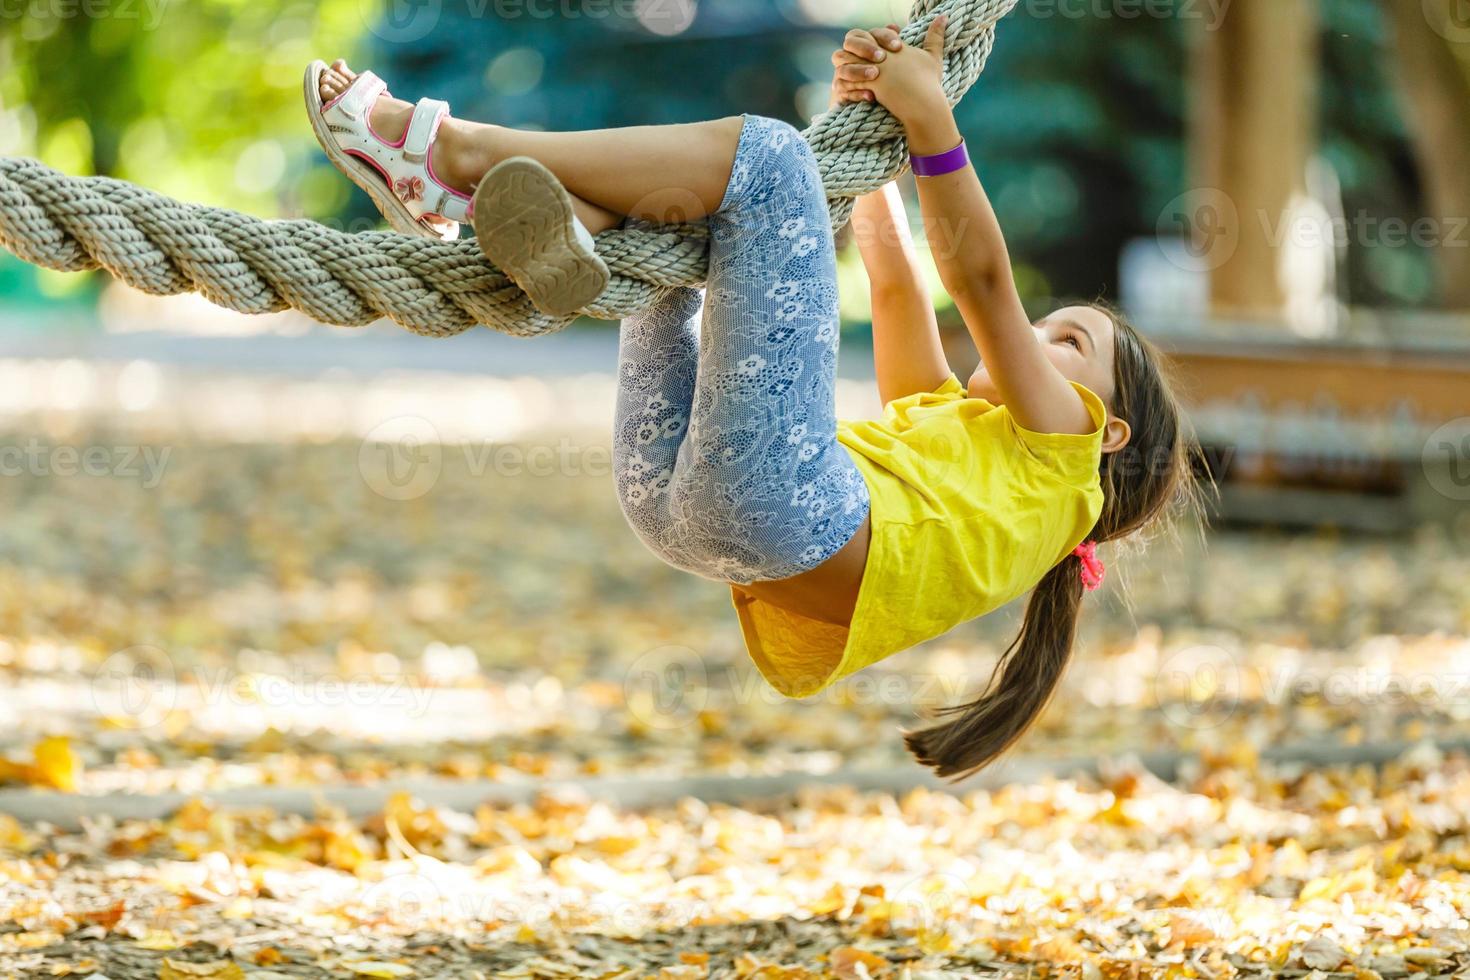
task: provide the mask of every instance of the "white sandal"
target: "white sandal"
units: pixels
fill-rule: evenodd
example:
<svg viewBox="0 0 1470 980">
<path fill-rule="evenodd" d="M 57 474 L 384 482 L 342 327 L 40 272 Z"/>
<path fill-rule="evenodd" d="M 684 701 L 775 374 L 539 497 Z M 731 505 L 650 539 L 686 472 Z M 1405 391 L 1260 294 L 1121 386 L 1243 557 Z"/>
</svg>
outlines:
<svg viewBox="0 0 1470 980">
<path fill-rule="evenodd" d="M 405 234 L 455 241 L 460 235 L 457 226 L 437 227 L 425 219 L 431 214 L 459 223 L 470 223 L 474 211 L 471 197 L 445 185 L 435 174 L 430 153 L 440 125 L 450 109 L 442 100 L 422 99 L 416 104 L 403 139 L 395 143 L 381 139 L 371 128 L 368 113 L 380 95 L 386 94 L 386 84 L 369 70 L 358 73 L 347 90 L 331 102 L 322 104 L 320 80 L 328 65 L 316 60 L 306 70 L 303 87 L 307 110 L 316 138 L 334 165 L 370 196 L 394 229 Z"/>
</svg>

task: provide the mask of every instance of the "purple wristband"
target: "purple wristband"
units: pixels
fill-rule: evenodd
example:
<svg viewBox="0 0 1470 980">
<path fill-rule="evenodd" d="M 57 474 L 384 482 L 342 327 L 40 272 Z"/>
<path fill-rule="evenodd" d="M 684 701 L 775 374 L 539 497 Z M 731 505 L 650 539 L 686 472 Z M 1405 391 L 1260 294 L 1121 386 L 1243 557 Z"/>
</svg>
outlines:
<svg viewBox="0 0 1470 980">
<path fill-rule="evenodd" d="M 916 177 L 929 177 L 940 176 L 958 171 L 969 165 L 970 161 L 964 139 L 953 149 L 938 154 L 923 156 L 915 154 L 911 156 L 912 169 Z"/>
</svg>

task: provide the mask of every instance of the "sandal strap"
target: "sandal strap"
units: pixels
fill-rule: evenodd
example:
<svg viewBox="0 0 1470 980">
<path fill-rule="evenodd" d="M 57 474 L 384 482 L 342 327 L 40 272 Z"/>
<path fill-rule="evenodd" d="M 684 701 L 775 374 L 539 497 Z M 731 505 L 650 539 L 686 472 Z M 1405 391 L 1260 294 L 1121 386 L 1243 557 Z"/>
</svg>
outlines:
<svg viewBox="0 0 1470 980">
<path fill-rule="evenodd" d="M 434 213 L 448 219 L 462 223 L 468 223 L 472 220 L 473 208 L 473 200 L 448 190 L 435 183 L 434 188 L 438 196 L 433 202 L 425 201 L 425 213 Z"/>
<path fill-rule="evenodd" d="M 387 86 L 380 78 L 370 71 L 363 71 L 356 76 L 346 92 L 341 97 L 333 108 L 339 109 L 352 120 L 356 121 L 364 118 L 379 96 L 386 92 Z"/>
<path fill-rule="evenodd" d="M 416 164 L 426 164 L 429 148 L 443 119 L 449 112 L 448 104 L 441 100 L 423 98 L 415 105 L 402 147 L 402 153 L 405 159 Z"/>
</svg>

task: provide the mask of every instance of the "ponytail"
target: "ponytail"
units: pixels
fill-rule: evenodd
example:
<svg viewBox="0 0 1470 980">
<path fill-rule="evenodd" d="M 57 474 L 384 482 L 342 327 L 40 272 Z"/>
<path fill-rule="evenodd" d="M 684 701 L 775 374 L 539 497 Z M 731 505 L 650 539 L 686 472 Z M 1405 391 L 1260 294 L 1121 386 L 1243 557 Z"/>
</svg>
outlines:
<svg viewBox="0 0 1470 980">
<path fill-rule="evenodd" d="M 1045 574 L 1027 602 L 1020 633 L 1001 657 L 983 693 L 973 701 L 939 710 L 939 724 L 905 734 L 906 745 L 922 764 L 932 767 L 942 777 L 965 778 L 995 761 L 1020 739 L 1051 701 L 1071 656 L 1084 591 L 1083 560 L 1074 552 Z M 1099 474 L 1104 498 L 1102 513 L 1088 537 L 1094 544 L 1127 538 L 1150 527 L 1172 509 L 1197 509 L 1198 491 L 1192 470 L 1194 449 L 1163 365 L 1164 358 L 1115 309 L 1092 303 L 1115 322 L 1113 407 L 1117 416 L 1129 420 L 1133 435 L 1127 448 L 1101 457 Z"/>
<path fill-rule="evenodd" d="M 1084 589 L 1080 573 L 1081 561 L 1070 555 L 1041 579 L 1029 598 L 1019 634 L 1002 656 L 985 691 L 974 701 L 941 709 L 938 716 L 949 720 L 905 735 L 905 744 L 920 763 L 933 768 L 940 777 L 963 779 L 999 758 L 1031 727 L 1053 696 L 1071 656 Z"/>
</svg>

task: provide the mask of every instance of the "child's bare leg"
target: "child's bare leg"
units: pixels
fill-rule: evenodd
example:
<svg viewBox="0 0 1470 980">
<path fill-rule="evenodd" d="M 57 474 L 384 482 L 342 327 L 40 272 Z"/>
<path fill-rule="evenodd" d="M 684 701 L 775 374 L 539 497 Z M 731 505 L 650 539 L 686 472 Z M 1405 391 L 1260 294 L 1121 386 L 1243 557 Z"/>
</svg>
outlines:
<svg viewBox="0 0 1470 980">
<path fill-rule="evenodd" d="M 526 131 L 450 118 L 442 125 L 434 150 L 434 167 L 444 182 L 453 188 L 470 194 L 488 169 L 510 156 L 530 156 L 549 168 L 576 199 L 577 215 L 593 234 L 620 224 L 625 215 L 658 222 L 695 220 L 716 210 L 724 197 L 742 127 L 742 117 L 734 116 L 706 122 L 561 133 Z M 369 118 L 374 131 L 387 140 L 399 139 L 407 127 L 413 106 L 408 103 L 383 96 L 372 108 Z M 322 98 L 333 99 L 347 88 L 355 74 L 340 60 L 322 75 Z"/>
</svg>

